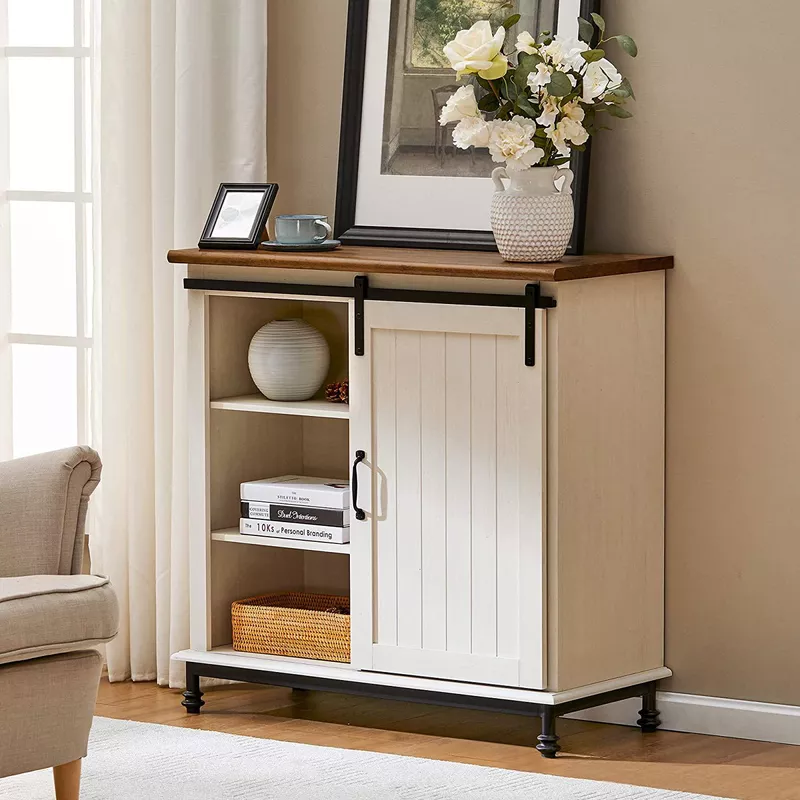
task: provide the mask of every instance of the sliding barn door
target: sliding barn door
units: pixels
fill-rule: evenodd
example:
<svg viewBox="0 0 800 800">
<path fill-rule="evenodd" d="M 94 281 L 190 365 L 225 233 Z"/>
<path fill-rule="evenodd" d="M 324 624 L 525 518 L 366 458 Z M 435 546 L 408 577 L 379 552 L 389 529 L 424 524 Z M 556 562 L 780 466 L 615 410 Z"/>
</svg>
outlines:
<svg viewBox="0 0 800 800">
<path fill-rule="evenodd" d="M 352 520 L 351 555 L 353 662 L 360 669 L 492 684 L 544 688 L 544 452 L 543 314 L 536 311 L 536 367 L 524 366 L 524 312 L 520 309 L 368 301 L 365 305 L 365 355 L 351 358 L 351 444 L 367 455 L 357 468 L 359 505 L 367 512 L 365 521 Z"/>
</svg>

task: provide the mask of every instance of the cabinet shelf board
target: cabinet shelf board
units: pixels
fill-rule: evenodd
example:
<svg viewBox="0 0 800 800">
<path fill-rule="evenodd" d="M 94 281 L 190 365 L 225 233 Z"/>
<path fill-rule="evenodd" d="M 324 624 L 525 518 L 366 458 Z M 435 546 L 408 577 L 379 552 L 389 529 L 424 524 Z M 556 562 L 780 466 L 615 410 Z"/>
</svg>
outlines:
<svg viewBox="0 0 800 800">
<path fill-rule="evenodd" d="M 290 657 L 267 654 L 252 653 L 234 650 L 231 644 L 212 648 L 210 653 L 215 656 L 225 656 L 262 662 L 265 668 L 271 664 L 280 663 L 285 671 L 290 671 L 290 665 L 304 666 L 310 668 L 321 668 L 325 671 L 330 669 L 337 670 L 350 670 L 353 666 L 348 662 L 335 662 L 312 659 Z"/>
<path fill-rule="evenodd" d="M 210 407 L 215 409 L 283 415 L 341 419 L 349 419 L 349 404 L 332 403 L 324 400 L 313 400 L 292 402 L 272 401 L 259 394 L 252 394 L 211 400 Z"/>
<path fill-rule="evenodd" d="M 304 550 L 308 551 L 325 552 L 348 555 L 350 554 L 350 545 L 333 543 L 257 536 L 253 535 L 242 535 L 237 528 L 229 528 L 212 531 L 211 538 L 216 541 L 222 541 L 242 544 Z"/>
</svg>

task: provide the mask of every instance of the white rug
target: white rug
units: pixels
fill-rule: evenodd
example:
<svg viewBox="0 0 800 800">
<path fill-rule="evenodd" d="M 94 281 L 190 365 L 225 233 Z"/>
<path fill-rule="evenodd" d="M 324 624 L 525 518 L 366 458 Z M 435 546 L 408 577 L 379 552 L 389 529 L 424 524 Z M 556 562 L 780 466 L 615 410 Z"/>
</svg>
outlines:
<svg viewBox="0 0 800 800">
<path fill-rule="evenodd" d="M 395 800 L 648 800 L 704 800 L 700 795 L 406 757 L 275 741 L 159 725 L 95 718 L 88 755 L 84 763 L 81 800 Z M 0 780 L 0 797 L 4 800 L 53 800 L 52 773 L 48 770 Z"/>
</svg>

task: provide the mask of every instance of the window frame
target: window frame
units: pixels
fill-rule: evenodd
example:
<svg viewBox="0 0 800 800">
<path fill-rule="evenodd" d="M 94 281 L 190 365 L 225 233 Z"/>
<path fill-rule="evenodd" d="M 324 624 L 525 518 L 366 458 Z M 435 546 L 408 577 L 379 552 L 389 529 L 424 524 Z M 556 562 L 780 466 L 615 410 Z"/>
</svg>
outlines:
<svg viewBox="0 0 800 800">
<path fill-rule="evenodd" d="M 91 0 L 73 0 L 73 46 L 8 46 L 8 0 L 0 0 L 0 40 L 3 52 L 0 61 L 0 103 L 5 110 L 0 119 L 0 185 L 2 189 L 0 208 L 0 460 L 13 458 L 13 422 L 12 347 L 16 344 L 68 347 L 76 350 L 77 380 L 77 443 L 90 443 L 90 360 L 92 348 L 90 294 L 89 287 L 93 285 L 92 265 L 92 242 L 87 240 L 88 223 L 92 212 L 91 155 L 89 151 L 91 110 L 91 61 L 93 54 L 91 15 Z M 9 188 L 9 96 L 8 67 L 10 58 L 54 58 L 71 58 L 73 62 L 74 185 L 72 191 L 21 190 Z M 22 333 L 12 330 L 12 301 L 10 230 L 10 202 L 63 202 L 73 205 L 75 231 L 76 329 L 74 336 Z"/>
</svg>

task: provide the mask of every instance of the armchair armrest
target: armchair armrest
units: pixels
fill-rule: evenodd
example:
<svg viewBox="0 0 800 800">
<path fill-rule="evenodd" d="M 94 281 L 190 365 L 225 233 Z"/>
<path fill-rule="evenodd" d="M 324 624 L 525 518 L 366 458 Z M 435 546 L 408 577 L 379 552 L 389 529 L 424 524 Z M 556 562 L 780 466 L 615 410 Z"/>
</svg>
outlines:
<svg viewBox="0 0 800 800">
<path fill-rule="evenodd" d="M 90 448 L 79 446 L 0 463 L 0 577 L 42 574 L 78 574 L 82 567 L 85 522 L 88 499 L 100 480 L 101 462 L 98 454 Z"/>
</svg>

